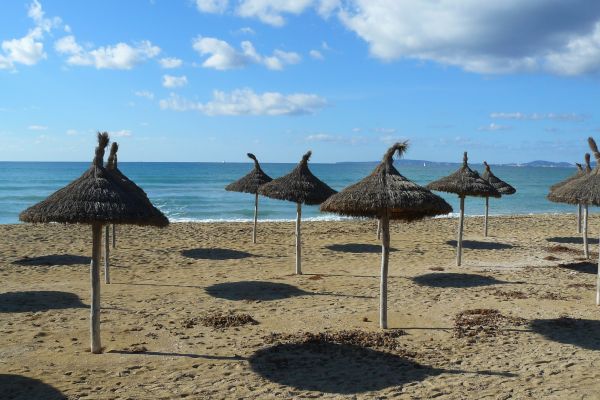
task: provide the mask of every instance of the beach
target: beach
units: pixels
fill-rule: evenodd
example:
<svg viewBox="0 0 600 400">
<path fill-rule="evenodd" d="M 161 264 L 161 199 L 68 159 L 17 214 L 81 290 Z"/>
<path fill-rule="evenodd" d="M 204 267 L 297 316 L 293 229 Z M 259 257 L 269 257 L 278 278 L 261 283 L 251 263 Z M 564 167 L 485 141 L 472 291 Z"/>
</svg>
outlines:
<svg viewBox="0 0 600 400">
<path fill-rule="evenodd" d="M 299 334 L 357 330 L 378 333 L 380 247 L 373 220 L 310 222 L 303 223 L 303 276 L 294 275 L 294 223 L 260 223 L 257 244 L 252 245 L 251 223 L 174 223 L 164 229 L 117 226 L 117 247 L 111 250 L 111 284 L 101 284 L 101 335 L 104 354 L 89 353 L 89 293 L 90 227 L 82 225 L 0 225 L 0 373 L 35 379 L 28 389 L 80 399 L 193 398 L 336 398 L 545 399 L 598 398 L 600 371 L 596 368 L 600 346 L 600 310 L 595 304 L 599 217 L 590 218 L 591 260 L 584 260 L 573 214 L 492 217 L 489 237 L 483 238 L 483 218 L 466 217 L 463 266 L 455 267 L 456 218 L 437 218 L 407 224 L 392 222 L 389 288 L 389 331 L 398 333 L 396 347 L 298 341 Z M 202 317 L 231 312 L 252 317 L 254 324 L 219 328 L 202 325 Z M 466 327 L 456 323 L 459 312 L 488 308 L 493 321 Z M 3 381 L 4 399 L 20 387 L 18 379 Z"/>
</svg>

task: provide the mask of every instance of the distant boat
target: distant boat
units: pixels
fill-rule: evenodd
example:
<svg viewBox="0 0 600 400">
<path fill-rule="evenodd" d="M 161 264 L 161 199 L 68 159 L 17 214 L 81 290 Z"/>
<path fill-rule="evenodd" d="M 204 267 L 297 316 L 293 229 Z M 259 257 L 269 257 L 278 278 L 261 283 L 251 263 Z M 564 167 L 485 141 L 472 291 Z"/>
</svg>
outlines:
<svg viewBox="0 0 600 400">
<path fill-rule="evenodd" d="M 426 167 L 426 163 L 423 163 L 423 166 Z"/>
</svg>

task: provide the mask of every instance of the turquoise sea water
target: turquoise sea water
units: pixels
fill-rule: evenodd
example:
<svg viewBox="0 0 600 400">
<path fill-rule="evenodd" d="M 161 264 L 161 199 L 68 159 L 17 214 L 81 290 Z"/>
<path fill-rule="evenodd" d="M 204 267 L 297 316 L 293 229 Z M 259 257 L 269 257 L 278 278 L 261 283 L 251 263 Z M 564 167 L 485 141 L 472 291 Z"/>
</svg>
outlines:
<svg viewBox="0 0 600 400">
<path fill-rule="evenodd" d="M 118 168 L 146 191 L 153 203 L 165 213 L 171 221 L 194 221 L 251 220 L 253 213 L 253 195 L 228 192 L 223 187 L 252 170 L 252 163 L 121 163 Z M 17 223 L 19 212 L 39 201 L 81 175 L 90 165 L 86 162 L 0 162 L 0 224 Z M 557 213 L 574 212 L 575 207 L 549 202 L 546 197 L 549 186 L 573 174 L 576 168 L 500 167 L 491 167 L 495 175 L 512 184 L 518 190 L 515 195 L 490 200 L 490 211 L 491 215 L 508 214 Z M 335 189 L 339 190 L 367 175 L 377 163 L 341 163 L 337 164 L 309 164 L 315 175 Z M 458 165 L 397 165 L 398 169 L 406 177 L 422 185 L 457 170 Z M 295 218 L 295 204 L 260 197 L 260 218 L 270 220 L 290 220 Z M 272 177 L 278 177 L 290 171 L 296 164 L 262 164 L 264 171 Z M 469 198 L 466 203 L 466 214 L 471 215 L 481 215 L 484 211 L 484 199 Z M 338 219 L 335 215 L 321 214 L 316 206 L 312 207 L 303 208 L 303 216 L 307 219 Z M 439 193 L 458 211 L 457 196 Z M 472 168 L 482 171 L 482 165 L 472 164 Z"/>
</svg>

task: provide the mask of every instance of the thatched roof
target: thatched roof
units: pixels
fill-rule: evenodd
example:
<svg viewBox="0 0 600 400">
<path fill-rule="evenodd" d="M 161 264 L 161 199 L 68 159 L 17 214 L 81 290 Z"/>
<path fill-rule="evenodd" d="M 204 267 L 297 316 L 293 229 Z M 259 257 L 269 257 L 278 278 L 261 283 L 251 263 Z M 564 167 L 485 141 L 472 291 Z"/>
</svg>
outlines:
<svg viewBox="0 0 600 400">
<path fill-rule="evenodd" d="M 302 158 L 298 165 L 288 174 L 263 185 L 258 190 L 259 194 L 275 199 L 284 200 L 311 205 L 319 205 L 332 195 L 337 192 L 312 174 L 308 167 L 308 161 L 312 153 L 309 150 Z"/>
<path fill-rule="evenodd" d="M 373 171 L 370 175 L 332 196 L 321 205 L 321 211 L 332 212 L 343 215 L 380 218 L 387 210 L 391 219 L 411 221 L 430 216 L 447 214 L 452 212 L 452 207 L 440 197 L 402 176 L 393 165 L 393 157 L 396 151 L 400 157 L 406 150 L 408 146 L 406 142 L 395 144 L 387 150 L 382 161 Z"/>
<path fill-rule="evenodd" d="M 481 176 L 481 177 L 497 190 L 500 194 L 505 195 L 510 195 L 515 193 L 516 189 L 506 182 L 500 179 L 493 174 L 488 163 L 484 161 L 485 170 Z"/>
<path fill-rule="evenodd" d="M 589 172 L 584 173 L 581 177 L 572 180 L 566 184 L 561 186 L 548 194 L 547 198 L 551 201 L 572 204 L 587 204 L 600 206 L 600 153 L 594 139 L 590 137 L 588 142 L 596 160 L 597 164 L 595 168 Z"/>
<path fill-rule="evenodd" d="M 453 173 L 436 181 L 429 183 L 426 187 L 431 190 L 441 191 L 458 194 L 460 197 L 467 196 L 490 197 L 501 197 L 500 193 L 486 181 L 481 178 L 479 174 L 468 166 L 468 162 L 467 152 L 464 152 L 463 163 L 459 169 Z"/>
<path fill-rule="evenodd" d="M 239 192 L 256 194 L 258 191 L 258 187 L 264 184 L 272 181 L 272 178 L 267 175 L 261 168 L 259 163 L 256 157 L 251 152 L 246 155 L 254 161 L 254 169 L 246 175 L 238 180 L 226 186 L 224 190 Z"/>
<path fill-rule="evenodd" d="M 581 164 L 577 163 L 575 163 L 577 168 L 577 172 L 571 176 L 551 186 L 549 191 L 551 192 L 568 183 L 575 179 L 582 177 L 585 173 L 585 172 Z M 589 165 L 590 157 L 589 153 L 585 153 L 586 165 Z"/>
<path fill-rule="evenodd" d="M 51 195 L 46 199 L 22 212 L 19 217 L 22 222 L 45 223 L 49 222 L 90 224 L 99 222 L 104 223 L 144 225 L 164 226 L 168 224 L 168 220 L 163 216 L 159 218 L 152 209 L 122 184 L 115 175 L 103 167 L 103 158 L 109 138 L 107 133 L 98 133 L 98 140 L 99 144 L 95 152 L 95 157 L 90 167 L 82 176 Z"/>
<path fill-rule="evenodd" d="M 149 219 L 158 222 L 154 225 L 168 225 L 168 218 L 158 209 L 152 204 L 149 198 L 144 190 L 122 173 L 118 167 L 118 158 L 117 153 L 119 148 L 118 143 L 113 142 L 111 146 L 110 153 L 105 168 L 116 177 L 118 181 L 123 185 L 128 192 L 135 196 L 137 196 L 139 201 L 147 211 L 149 215 Z"/>
</svg>

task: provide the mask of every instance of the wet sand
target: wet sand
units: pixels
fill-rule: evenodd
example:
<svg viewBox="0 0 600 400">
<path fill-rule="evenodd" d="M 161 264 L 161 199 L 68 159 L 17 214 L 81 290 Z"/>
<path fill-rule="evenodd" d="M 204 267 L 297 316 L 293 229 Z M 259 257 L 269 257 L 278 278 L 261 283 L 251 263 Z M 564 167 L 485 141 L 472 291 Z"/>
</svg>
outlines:
<svg viewBox="0 0 600 400">
<path fill-rule="evenodd" d="M 492 217 L 489 237 L 484 239 L 482 218 L 466 218 L 463 266 L 456 268 L 454 246 L 457 219 L 435 219 L 410 224 L 392 223 L 389 292 L 389 327 L 407 332 L 398 338 L 398 350 L 367 348 L 350 344 L 268 342 L 265 338 L 273 333 L 330 332 L 355 329 L 378 333 L 378 307 L 380 252 L 374 221 L 303 222 L 303 276 L 294 275 L 294 223 L 264 223 L 259 226 L 258 244 L 252 245 L 250 223 L 176 223 L 165 229 L 118 227 L 117 248 L 112 251 L 111 285 L 102 284 L 102 355 L 89 354 L 89 256 L 91 249 L 91 228 L 84 226 L 40 225 L 0 225 L 0 398 L 72 398 L 91 399 L 188 398 L 195 399 L 336 398 L 465 399 L 591 399 L 600 398 L 600 307 L 594 305 L 600 218 L 593 216 L 590 222 L 592 261 L 584 260 L 574 215 Z M 496 309 L 508 319 L 492 329 L 475 328 L 461 337 L 454 328 L 456 314 L 471 309 Z M 218 329 L 201 325 L 197 318 L 223 312 L 248 314 L 259 323 Z"/>
</svg>

